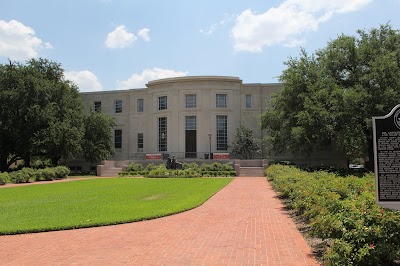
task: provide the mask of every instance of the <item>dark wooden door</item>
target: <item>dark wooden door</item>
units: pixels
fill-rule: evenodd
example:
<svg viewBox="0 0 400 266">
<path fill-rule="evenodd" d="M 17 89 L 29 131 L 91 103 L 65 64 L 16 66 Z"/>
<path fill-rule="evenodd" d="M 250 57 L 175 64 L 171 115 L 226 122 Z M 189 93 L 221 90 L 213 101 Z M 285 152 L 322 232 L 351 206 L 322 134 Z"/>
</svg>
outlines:
<svg viewBox="0 0 400 266">
<path fill-rule="evenodd" d="M 186 130 L 185 143 L 186 148 L 185 149 L 185 158 L 196 158 L 197 156 L 197 135 L 196 130 Z"/>
</svg>

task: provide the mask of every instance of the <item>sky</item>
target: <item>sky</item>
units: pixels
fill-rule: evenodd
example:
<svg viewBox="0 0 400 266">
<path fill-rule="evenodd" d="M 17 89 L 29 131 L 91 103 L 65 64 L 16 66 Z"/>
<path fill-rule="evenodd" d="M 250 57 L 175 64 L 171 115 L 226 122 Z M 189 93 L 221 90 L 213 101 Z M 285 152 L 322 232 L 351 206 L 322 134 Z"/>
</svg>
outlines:
<svg viewBox="0 0 400 266">
<path fill-rule="evenodd" d="M 357 36 L 357 30 L 369 30 L 388 23 L 395 29 L 400 29 L 400 0 L 238 0 L 43 0 L 0 0 L 0 64 L 4 64 L 11 60 L 23 63 L 32 58 L 44 58 L 60 63 L 65 72 L 65 77 L 77 84 L 81 92 L 145 88 L 145 84 L 152 80 L 173 77 L 206 75 L 239 77 L 245 83 L 277 83 L 289 57 L 299 57 L 302 48 L 311 53 L 326 46 L 328 42 L 343 34 Z"/>
</svg>

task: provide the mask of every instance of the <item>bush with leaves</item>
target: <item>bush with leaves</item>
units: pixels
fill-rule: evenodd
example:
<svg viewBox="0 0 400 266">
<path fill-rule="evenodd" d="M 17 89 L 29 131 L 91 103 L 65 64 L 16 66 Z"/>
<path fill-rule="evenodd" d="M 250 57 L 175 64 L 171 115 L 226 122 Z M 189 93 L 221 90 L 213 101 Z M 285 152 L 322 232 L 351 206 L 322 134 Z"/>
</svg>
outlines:
<svg viewBox="0 0 400 266">
<path fill-rule="evenodd" d="M 201 177 L 200 173 L 196 171 L 191 169 L 179 170 L 159 169 L 154 169 L 156 170 L 151 170 L 146 177 L 151 178 L 192 178 Z"/>
<path fill-rule="evenodd" d="M 11 182 L 16 184 L 21 183 L 25 183 L 29 182 L 31 178 L 34 179 L 34 177 L 36 170 L 35 170 L 31 168 L 23 168 L 23 169 L 16 171 L 11 172 L 9 175 Z"/>
<path fill-rule="evenodd" d="M 182 168 L 183 170 L 188 169 L 198 170 L 200 166 L 197 163 L 193 162 L 191 163 L 184 163 L 182 164 Z"/>
<path fill-rule="evenodd" d="M 234 169 L 231 163 L 229 163 L 223 164 L 218 162 L 214 162 L 211 164 L 205 164 L 201 165 L 201 171 L 229 171 L 234 170 Z"/>
<path fill-rule="evenodd" d="M 150 164 L 146 167 L 144 167 L 140 164 L 133 163 L 129 164 L 126 171 L 118 174 L 120 176 L 141 176 L 153 178 L 159 177 L 164 178 L 172 178 L 183 177 L 187 178 L 204 177 L 228 177 L 235 176 L 236 172 L 233 167 L 231 163 L 222 164 L 218 162 L 215 162 L 211 164 L 204 164 L 200 166 L 195 163 L 184 163 L 181 170 L 166 169 L 165 165 L 163 164 L 158 165 Z"/>
<path fill-rule="evenodd" d="M 55 179 L 62 179 L 67 178 L 70 172 L 70 169 L 68 167 L 64 166 L 58 166 L 53 168 L 55 172 Z"/>
<path fill-rule="evenodd" d="M 273 165 L 266 170 L 266 174 L 280 197 L 286 199 L 287 207 L 295 210 L 309 221 L 312 235 L 327 240 L 330 244 L 324 254 L 325 265 L 390 265 L 400 258 L 400 212 L 385 209 L 376 204 L 375 197 L 374 175 L 368 174 L 361 178 L 352 176 L 342 177 L 332 173 L 321 171 L 309 173 L 291 166 Z"/>
<path fill-rule="evenodd" d="M 9 182 L 9 174 L 6 172 L 0 172 L 0 185 L 5 185 L 5 183 Z"/>
<path fill-rule="evenodd" d="M 56 179 L 56 170 L 55 172 L 54 168 L 46 168 L 44 169 L 39 169 L 38 172 L 39 172 L 37 181 L 51 181 L 55 179 Z"/>
<path fill-rule="evenodd" d="M 134 163 L 130 163 L 127 167 L 126 171 L 129 172 L 133 172 L 142 171 L 144 170 L 144 166 L 142 164 Z"/>
</svg>

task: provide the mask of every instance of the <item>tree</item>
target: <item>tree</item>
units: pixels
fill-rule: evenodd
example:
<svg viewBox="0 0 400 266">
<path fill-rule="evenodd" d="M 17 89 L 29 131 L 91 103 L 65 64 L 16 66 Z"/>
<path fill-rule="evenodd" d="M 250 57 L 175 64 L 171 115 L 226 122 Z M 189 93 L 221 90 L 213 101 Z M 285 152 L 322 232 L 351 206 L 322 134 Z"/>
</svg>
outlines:
<svg viewBox="0 0 400 266">
<path fill-rule="evenodd" d="M 82 141 L 82 149 L 83 157 L 88 161 L 94 163 L 113 155 L 114 153 L 113 143 L 111 140 L 112 133 L 111 129 L 116 124 L 113 118 L 103 113 L 90 111 L 90 113 L 85 115 L 84 121 L 85 127 L 84 135 Z"/>
<path fill-rule="evenodd" d="M 390 25 L 383 25 L 368 32 L 361 30 L 357 31 L 358 36 L 350 36 L 342 35 L 328 43 L 327 47 L 317 51 L 310 56 L 303 50 L 298 58 L 290 58 L 286 63 L 287 67 L 280 77 L 283 87 L 282 93 L 274 99 L 272 108 L 263 113 L 261 120 L 262 128 L 267 130 L 267 139 L 273 151 L 278 152 L 289 152 L 309 155 L 315 151 L 333 147 L 345 151 L 349 159 L 360 157 L 366 157 L 373 158 L 372 139 L 372 117 L 385 115 L 398 103 L 400 94 L 400 31 L 392 29 Z"/>
<path fill-rule="evenodd" d="M 64 72 L 60 64 L 44 59 L 32 59 L 23 64 L 12 62 L 0 66 L 0 171 L 5 171 L 14 161 L 22 159 L 27 167 L 33 155 L 48 158 L 56 165 L 61 158 L 68 159 L 73 158 L 81 153 L 82 149 L 83 137 L 85 132 L 83 104 L 78 87 L 64 78 Z M 111 152 L 113 148 L 106 147 Z M 103 151 L 100 157 L 107 153 Z M 111 124 L 107 124 L 109 131 Z"/>
<path fill-rule="evenodd" d="M 10 64 L 0 65 L 0 134 L 0 171 L 3 171 L 8 168 L 11 163 L 9 164 L 10 159 L 15 153 L 15 147 L 16 137 L 13 132 L 14 122 L 14 113 L 13 107 L 18 95 L 17 92 L 18 83 L 21 78 L 20 74 L 16 66 L 10 62 Z"/>
<path fill-rule="evenodd" d="M 231 144 L 232 150 L 232 154 L 240 157 L 246 159 L 252 159 L 256 154 L 260 152 L 260 150 L 259 146 L 256 141 L 256 140 L 253 136 L 253 132 L 248 128 L 241 124 L 237 129 L 236 132 L 234 139 Z"/>
</svg>

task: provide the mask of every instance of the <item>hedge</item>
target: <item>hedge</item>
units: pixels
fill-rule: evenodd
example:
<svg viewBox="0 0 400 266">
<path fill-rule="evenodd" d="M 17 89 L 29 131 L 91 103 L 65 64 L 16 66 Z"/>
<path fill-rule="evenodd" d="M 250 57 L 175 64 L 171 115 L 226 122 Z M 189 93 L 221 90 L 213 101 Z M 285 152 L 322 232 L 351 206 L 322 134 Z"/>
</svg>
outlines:
<svg viewBox="0 0 400 266">
<path fill-rule="evenodd" d="M 311 235 L 326 240 L 329 244 L 323 255 L 324 265 L 391 265 L 400 258 L 400 212 L 383 208 L 376 204 L 374 176 L 370 173 L 361 178 L 353 176 L 342 177 L 335 174 L 322 171 L 310 173 L 303 171 L 291 166 L 273 165 L 266 170 L 266 175 L 281 198 L 286 199 L 287 208 L 295 210 L 309 221 L 311 229 Z"/>
<path fill-rule="evenodd" d="M 0 185 L 4 185 L 7 182 L 11 182 L 16 184 L 21 183 L 25 183 L 33 181 L 49 181 L 57 179 L 62 179 L 67 177 L 70 172 L 69 168 L 62 166 L 58 166 L 56 167 L 40 169 L 26 168 L 8 173 L 6 172 L 0 174 Z"/>
<path fill-rule="evenodd" d="M 0 171 L 0 185 L 4 185 L 5 183 L 9 182 L 9 174 L 6 172 L 1 173 Z"/>
<path fill-rule="evenodd" d="M 233 167 L 230 163 L 223 164 L 215 162 L 211 164 L 205 164 L 199 165 L 195 163 L 183 163 L 182 170 L 172 170 L 166 169 L 165 165 L 163 164 L 157 166 L 152 164 L 150 164 L 145 167 L 140 164 L 132 163 L 127 166 L 127 171 L 118 174 L 122 177 L 127 176 L 142 176 L 150 178 L 184 178 L 207 177 L 227 177 L 236 176 L 236 172 Z"/>
</svg>

